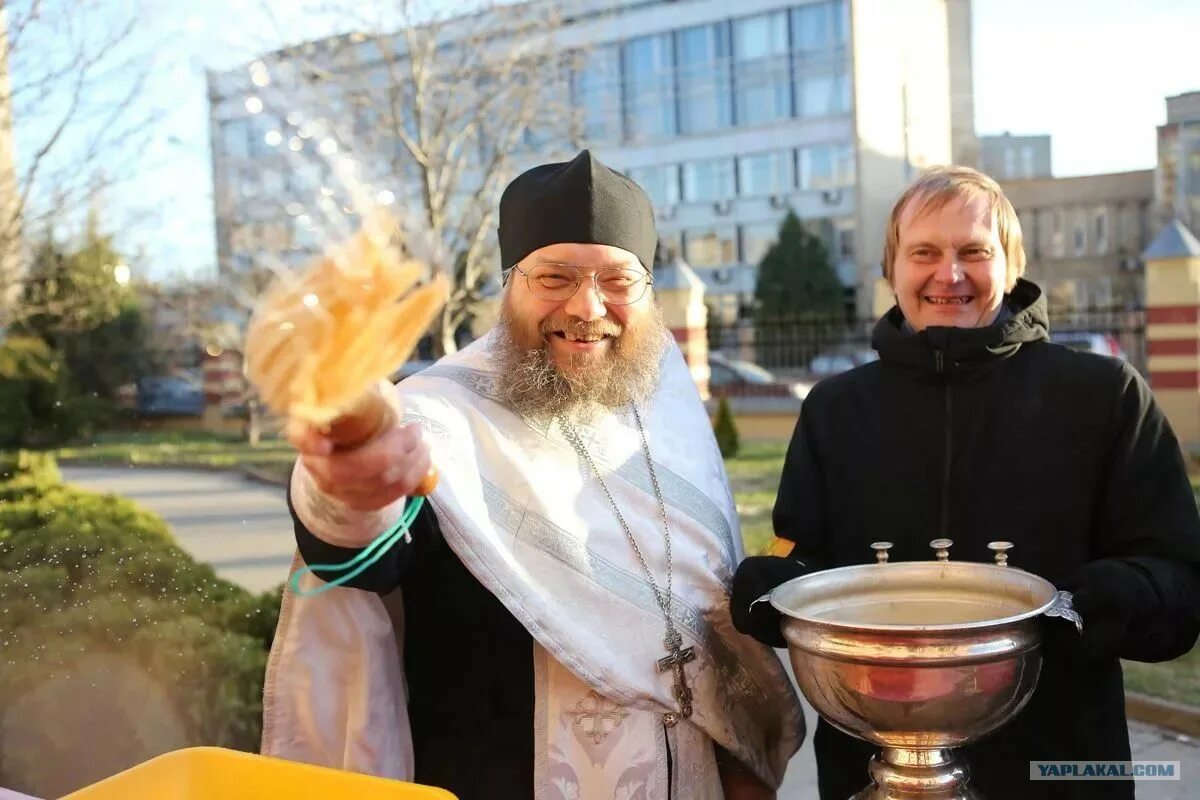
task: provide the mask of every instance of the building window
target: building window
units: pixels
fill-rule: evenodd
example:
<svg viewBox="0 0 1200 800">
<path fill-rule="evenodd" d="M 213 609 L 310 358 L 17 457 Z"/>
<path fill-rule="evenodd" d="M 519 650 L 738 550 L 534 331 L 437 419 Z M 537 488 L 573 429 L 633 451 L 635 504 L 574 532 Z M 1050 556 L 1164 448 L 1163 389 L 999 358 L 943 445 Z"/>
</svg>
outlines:
<svg viewBox="0 0 1200 800">
<path fill-rule="evenodd" d="M 736 229 L 730 226 L 686 230 L 683 235 L 687 261 L 691 266 L 705 268 L 731 265 L 737 263 L 737 238 Z"/>
<path fill-rule="evenodd" d="M 794 187 L 793 167 L 791 151 L 776 151 L 738 157 L 738 191 L 741 196 L 757 196 L 782 195 L 791 192 Z"/>
<path fill-rule="evenodd" d="M 1006 179 L 1012 179 L 1017 177 L 1016 164 L 1016 152 L 1013 147 L 1009 146 L 1004 149 L 1004 160 L 1003 177 Z"/>
<path fill-rule="evenodd" d="M 1051 253 L 1054 258 L 1063 258 L 1065 254 L 1065 225 L 1064 212 L 1061 208 L 1057 208 L 1052 211 L 1052 220 Z"/>
<path fill-rule="evenodd" d="M 735 196 L 734 163 L 732 158 L 710 160 L 684 163 L 682 169 L 683 184 L 682 201 L 691 203 L 704 202 L 713 202 L 731 199 Z"/>
<path fill-rule="evenodd" d="M 855 160 L 852 146 L 848 144 L 825 144 L 799 148 L 798 153 L 799 185 L 802 190 L 820 190 L 852 186 L 855 182 Z"/>
<path fill-rule="evenodd" d="M 849 261 L 853 262 L 855 255 L 855 220 L 851 217 L 833 220 L 834 236 L 834 249 L 831 253 L 835 260 Z"/>
<path fill-rule="evenodd" d="M 661 258 L 664 263 L 669 263 L 675 260 L 683 257 L 682 232 L 677 230 L 673 231 L 667 231 L 659 230 L 659 247 L 656 257 Z"/>
<path fill-rule="evenodd" d="M 846 144 L 835 146 L 836 174 L 840 185 L 846 187 L 854 186 L 857 182 L 856 171 L 856 161 L 854 148 L 852 144 Z"/>
<path fill-rule="evenodd" d="M 814 2 L 792 9 L 792 50 L 801 55 L 816 55 L 825 54 L 834 48 L 835 44 L 845 44 L 848 39 L 848 2 L 844 0 L 834 0 L 825 2 Z"/>
<path fill-rule="evenodd" d="M 774 222 L 745 224 L 741 226 L 741 261 L 747 264 L 759 265 L 770 248 L 778 240 L 779 223 Z"/>
<path fill-rule="evenodd" d="M 679 191 L 679 166 L 671 164 L 637 168 L 630 169 L 628 173 L 630 178 L 645 190 L 655 208 L 660 209 L 677 204 L 680 200 Z"/>
<path fill-rule="evenodd" d="M 1097 255 L 1107 255 L 1109 250 L 1109 219 L 1108 210 L 1105 206 L 1095 209 L 1093 221 L 1093 229 L 1094 253 Z"/>
<path fill-rule="evenodd" d="M 620 73 L 617 48 L 609 46 L 598 48 L 587 54 L 586 61 L 572 73 L 572 101 L 580 116 L 582 137 L 590 141 L 599 142 L 619 141 L 621 136 L 620 97 Z"/>
<path fill-rule="evenodd" d="M 1077 209 L 1074 215 L 1073 234 L 1073 252 L 1075 256 L 1082 256 L 1086 254 L 1086 232 L 1087 224 L 1085 212 L 1081 209 Z"/>
<path fill-rule="evenodd" d="M 798 116 L 811 118 L 847 113 L 851 107 L 851 90 L 845 45 L 849 37 L 848 4 L 843 0 L 811 3 L 791 10 L 791 45 L 793 53 L 793 70 L 795 78 Z"/>
<path fill-rule="evenodd" d="M 1087 289 L 1089 308 L 1102 309 L 1112 308 L 1114 304 L 1111 276 L 1100 276 L 1093 279 Z"/>
<path fill-rule="evenodd" d="M 1032 145 L 1024 145 L 1021 149 L 1022 171 L 1023 177 L 1030 178 L 1034 177 L 1035 173 L 1034 164 L 1034 155 Z"/>
<path fill-rule="evenodd" d="M 221 148 L 225 156 L 232 158 L 245 158 L 249 156 L 249 121 L 244 118 L 226 120 L 220 123 L 220 134 Z"/>
<path fill-rule="evenodd" d="M 782 11 L 738 19 L 733 22 L 733 49 L 738 125 L 752 125 L 792 117 L 792 106 L 787 13 Z"/>
<path fill-rule="evenodd" d="M 623 93 L 626 137 L 630 140 L 637 141 L 673 135 L 677 130 L 675 109 L 673 40 L 670 34 L 660 34 L 632 39 L 624 44 L 622 53 L 624 77 Z"/>
<path fill-rule="evenodd" d="M 732 119 L 732 99 L 729 55 L 728 26 L 724 24 L 707 24 L 677 31 L 675 45 L 677 57 L 677 88 L 679 100 L 679 130 L 681 134 L 701 133 L 728 127 Z"/>
</svg>

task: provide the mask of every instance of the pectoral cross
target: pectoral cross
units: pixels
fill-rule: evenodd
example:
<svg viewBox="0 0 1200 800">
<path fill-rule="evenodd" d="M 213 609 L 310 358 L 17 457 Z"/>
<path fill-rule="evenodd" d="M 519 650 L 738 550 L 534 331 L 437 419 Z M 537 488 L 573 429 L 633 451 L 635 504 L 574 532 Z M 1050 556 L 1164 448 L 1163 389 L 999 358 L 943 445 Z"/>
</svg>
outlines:
<svg viewBox="0 0 1200 800">
<path fill-rule="evenodd" d="M 669 654 L 657 661 L 659 673 L 673 671 L 674 677 L 673 693 L 679 705 L 679 713 L 670 712 L 664 715 L 664 724 L 668 727 L 674 727 L 680 718 L 687 719 L 692 715 L 693 709 L 692 703 L 693 693 L 686 680 L 685 665 L 695 660 L 696 656 L 693 647 L 682 648 L 682 638 L 678 632 L 672 630 L 664 642 Z"/>
</svg>

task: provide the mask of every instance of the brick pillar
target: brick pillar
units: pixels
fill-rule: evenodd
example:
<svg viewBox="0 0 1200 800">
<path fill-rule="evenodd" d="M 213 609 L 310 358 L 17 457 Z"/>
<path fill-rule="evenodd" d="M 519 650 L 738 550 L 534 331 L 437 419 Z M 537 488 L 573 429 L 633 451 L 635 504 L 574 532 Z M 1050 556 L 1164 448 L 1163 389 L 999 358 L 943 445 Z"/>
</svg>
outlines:
<svg viewBox="0 0 1200 800">
<path fill-rule="evenodd" d="M 656 298 L 662 310 L 665 325 L 672 333 L 682 352 L 703 399 L 709 399 L 708 385 L 709 375 L 707 336 L 707 309 L 704 303 L 705 285 L 683 260 L 675 260 L 661 265 L 654 272 Z"/>
<path fill-rule="evenodd" d="M 1177 219 L 1165 227 L 1142 255 L 1145 263 L 1147 348 L 1149 380 L 1157 399 L 1182 445 L 1187 449 L 1200 448 L 1200 241 Z"/>
<path fill-rule="evenodd" d="M 220 432 L 224 427 L 223 406 L 237 399 L 245 392 L 246 383 L 242 370 L 242 357 L 240 352 L 233 350 L 218 350 L 216 355 L 206 354 L 202 366 L 202 374 L 205 403 L 203 417 L 204 428 Z"/>
</svg>

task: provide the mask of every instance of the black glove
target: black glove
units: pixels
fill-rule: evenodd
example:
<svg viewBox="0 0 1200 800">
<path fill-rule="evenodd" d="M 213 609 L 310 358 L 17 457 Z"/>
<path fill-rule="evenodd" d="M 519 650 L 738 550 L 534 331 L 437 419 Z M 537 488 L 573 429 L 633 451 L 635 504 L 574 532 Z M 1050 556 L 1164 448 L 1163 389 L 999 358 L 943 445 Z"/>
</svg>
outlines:
<svg viewBox="0 0 1200 800">
<path fill-rule="evenodd" d="M 787 646 L 781 631 L 781 616 L 768 601 L 754 604 L 758 599 L 786 581 L 808 573 L 810 569 L 794 559 L 775 556 L 754 556 L 746 558 L 738 567 L 732 582 L 731 615 L 736 630 L 772 647 L 782 647 Z"/>
<path fill-rule="evenodd" d="M 1137 566 L 1116 557 L 1091 562 L 1083 566 L 1066 587 L 1073 591 L 1073 606 L 1083 619 L 1083 631 L 1079 634 L 1073 624 L 1063 619 L 1049 618 L 1043 622 L 1044 651 L 1047 658 L 1061 658 L 1081 664 L 1104 662 L 1120 657 L 1123 651 L 1135 643 L 1139 635 L 1135 622 L 1139 613 L 1153 612 L 1158 604 L 1157 596 L 1151 584 Z"/>
</svg>

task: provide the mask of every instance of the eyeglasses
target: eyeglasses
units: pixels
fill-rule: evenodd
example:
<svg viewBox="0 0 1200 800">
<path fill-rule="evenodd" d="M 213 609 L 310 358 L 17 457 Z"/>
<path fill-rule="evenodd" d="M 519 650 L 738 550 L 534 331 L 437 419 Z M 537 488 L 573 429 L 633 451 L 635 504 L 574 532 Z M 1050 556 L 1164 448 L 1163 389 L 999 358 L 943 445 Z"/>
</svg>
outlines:
<svg viewBox="0 0 1200 800">
<path fill-rule="evenodd" d="M 580 272 L 581 267 L 565 264 L 541 263 L 525 271 L 514 265 L 511 269 L 525 277 L 530 292 L 539 299 L 555 302 L 565 301 L 577 292 L 584 279 Z M 613 305 L 625 305 L 637 302 L 645 295 L 647 287 L 653 284 L 653 278 L 643 270 L 627 268 L 603 268 L 591 274 L 593 283 L 604 302 Z"/>
</svg>

